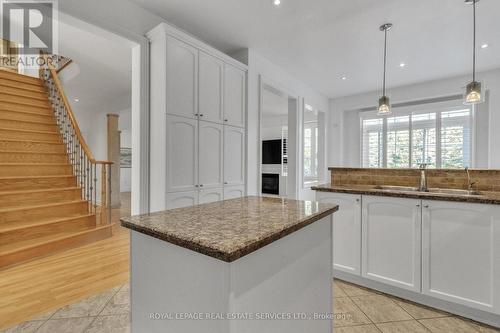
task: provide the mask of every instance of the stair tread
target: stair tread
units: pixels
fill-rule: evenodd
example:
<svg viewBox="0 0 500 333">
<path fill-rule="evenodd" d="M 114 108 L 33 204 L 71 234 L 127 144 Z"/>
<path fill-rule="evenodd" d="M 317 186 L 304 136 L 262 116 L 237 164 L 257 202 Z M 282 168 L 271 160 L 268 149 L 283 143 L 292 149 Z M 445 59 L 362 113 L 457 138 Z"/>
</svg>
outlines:
<svg viewBox="0 0 500 333">
<path fill-rule="evenodd" d="M 62 188 L 46 189 L 28 190 L 8 191 L 0 191 L 0 196 L 5 195 L 14 195 L 27 193 L 28 194 L 34 193 L 53 192 L 66 191 L 75 190 L 79 190 L 82 188 L 78 187 L 60 187 Z"/>
<path fill-rule="evenodd" d="M 49 112 L 45 113 L 32 112 L 24 110 L 15 110 L 3 108 L 0 107 L 0 111 L 12 112 L 23 113 L 33 115 L 48 117 L 53 117 L 53 113 Z M 48 111 L 53 111 L 49 108 L 47 108 Z"/>
<path fill-rule="evenodd" d="M 17 165 L 28 166 L 33 166 L 37 165 L 38 166 L 42 165 L 47 166 L 63 166 L 72 165 L 69 163 L 50 163 L 42 162 L 44 163 L 30 162 L 23 163 L 17 162 L 10 163 L 6 162 L 0 162 L 0 166 L 4 165 L 11 166 Z"/>
<path fill-rule="evenodd" d="M 65 143 L 58 141 L 53 141 L 39 140 L 35 140 L 17 139 L 0 139 L 0 142 L 4 141 L 11 142 L 32 143 L 51 144 L 62 145 Z"/>
<path fill-rule="evenodd" d="M 59 132 L 57 131 L 41 131 L 25 129 L 18 129 L 4 128 L 0 127 L 0 131 L 9 131 L 20 132 L 31 133 L 44 134 L 48 134 L 52 135 L 55 134 L 59 134 Z"/>
<path fill-rule="evenodd" d="M 34 205 L 18 207 L 10 208 L 0 209 L 0 214 L 3 213 L 20 211 L 32 209 L 45 208 L 61 206 L 72 204 L 83 203 L 87 203 L 87 201 L 83 200 L 73 200 L 71 201 L 61 202 L 55 203 L 38 205 Z"/>
<path fill-rule="evenodd" d="M 1 113 L 0 115 L 0 121 L 9 121 L 19 123 L 33 124 L 50 125 L 57 126 L 56 122 L 54 121 L 45 122 L 41 121 L 29 120 L 23 120 L 11 119 L 1 118 Z"/>
<path fill-rule="evenodd" d="M 31 77 L 29 76 L 16 73 L 6 73 L 2 71 L 1 73 L 0 71 L 0 78 L 5 80 L 14 81 L 23 84 L 36 86 L 43 87 L 44 85 L 42 80 L 38 78 Z"/>
<path fill-rule="evenodd" d="M 37 179 L 60 178 L 73 178 L 76 176 L 72 175 L 41 175 L 39 176 L 14 176 L 0 177 L 0 180 L 6 180 L 25 179 Z"/>
<path fill-rule="evenodd" d="M 0 245 L 0 256 L 31 248 L 34 248 L 38 246 L 72 237 L 81 235 L 95 231 L 108 228 L 112 228 L 112 225 L 105 225 L 103 226 L 94 226 L 87 229 L 81 231 L 71 232 L 62 232 L 53 234 L 49 236 L 40 237 L 35 240 L 27 240 L 14 243 Z"/>
<path fill-rule="evenodd" d="M 36 96 L 38 97 L 32 96 L 23 95 L 12 93 L 14 92 L 6 91 L 2 91 L 0 94 L 7 95 L 20 98 L 31 99 L 29 100 L 33 99 L 39 101 L 48 101 L 48 99 L 47 95 L 44 96 L 41 92 L 42 96 Z"/>
<path fill-rule="evenodd" d="M 35 227 L 57 223 L 66 221 L 95 216 L 95 214 L 74 214 L 58 218 L 54 218 L 46 220 L 34 222 L 26 222 L 25 224 L 18 222 L 14 222 L 0 223 L 0 233 L 3 233 Z"/>
<path fill-rule="evenodd" d="M 56 152 L 49 152 L 31 151 L 24 151 L 14 150 L 16 151 L 10 150 L 1 150 L 0 148 L 0 153 L 19 154 L 31 154 L 50 155 L 67 155 L 66 153 Z"/>
</svg>

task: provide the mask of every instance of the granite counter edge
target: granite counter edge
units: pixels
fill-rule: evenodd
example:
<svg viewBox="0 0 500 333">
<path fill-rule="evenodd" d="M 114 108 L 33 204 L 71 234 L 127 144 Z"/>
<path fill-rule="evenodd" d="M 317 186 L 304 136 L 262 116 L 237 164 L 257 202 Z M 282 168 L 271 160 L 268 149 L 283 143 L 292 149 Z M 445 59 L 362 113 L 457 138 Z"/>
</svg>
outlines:
<svg viewBox="0 0 500 333">
<path fill-rule="evenodd" d="M 229 263 L 233 262 L 266 246 L 299 230 L 334 213 L 339 210 L 339 206 L 336 205 L 323 211 L 310 216 L 306 218 L 302 221 L 289 227 L 260 240 L 254 242 L 233 252 L 226 252 L 197 243 L 197 242 L 184 239 L 168 234 L 163 233 L 141 226 L 139 226 L 129 221 L 124 218 L 120 219 L 122 226 L 129 229 L 152 237 L 193 251 Z"/>
</svg>

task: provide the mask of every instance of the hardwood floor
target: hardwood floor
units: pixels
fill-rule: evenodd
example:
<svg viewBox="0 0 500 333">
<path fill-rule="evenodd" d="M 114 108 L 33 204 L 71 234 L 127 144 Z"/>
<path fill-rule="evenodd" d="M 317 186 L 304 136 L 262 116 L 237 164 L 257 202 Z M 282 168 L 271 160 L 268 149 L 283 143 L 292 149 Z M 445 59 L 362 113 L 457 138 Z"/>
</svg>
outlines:
<svg viewBox="0 0 500 333">
<path fill-rule="evenodd" d="M 122 197 L 122 208 L 113 210 L 112 220 L 115 224 L 112 237 L 87 245 L 44 257 L 6 269 L 0 270 L 0 329 L 34 318 L 50 311 L 100 293 L 127 282 L 129 278 L 129 231 L 119 226 L 119 217 L 130 215 L 130 195 L 125 193 Z"/>
</svg>

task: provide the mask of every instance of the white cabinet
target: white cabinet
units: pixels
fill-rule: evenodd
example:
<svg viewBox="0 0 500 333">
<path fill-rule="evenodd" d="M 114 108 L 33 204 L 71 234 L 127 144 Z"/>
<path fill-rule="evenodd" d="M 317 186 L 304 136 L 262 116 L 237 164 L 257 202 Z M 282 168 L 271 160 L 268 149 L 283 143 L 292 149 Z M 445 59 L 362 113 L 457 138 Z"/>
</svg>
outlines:
<svg viewBox="0 0 500 333">
<path fill-rule="evenodd" d="M 199 168 L 199 186 L 202 188 L 223 188 L 223 170 L 224 158 L 223 153 L 224 139 L 224 133 L 223 126 L 215 123 L 200 121 L 199 124 Z"/>
<path fill-rule="evenodd" d="M 361 275 L 361 195 L 321 192 L 317 192 L 316 197 L 317 201 L 325 203 L 331 203 L 339 205 L 339 211 L 334 214 L 333 233 L 333 265 L 334 269 L 357 275 Z"/>
<path fill-rule="evenodd" d="M 239 198 L 245 196 L 245 187 L 243 186 L 225 186 L 224 189 L 224 200 Z"/>
<path fill-rule="evenodd" d="M 224 192 L 222 188 L 218 188 L 220 189 L 199 190 L 198 204 L 212 203 L 211 202 L 221 201 L 224 200 Z"/>
<path fill-rule="evenodd" d="M 166 93 L 166 112 L 170 114 L 192 118 L 194 118 L 197 112 L 198 104 L 198 50 L 190 45 L 179 40 L 173 37 L 168 36 L 166 42 Z"/>
<path fill-rule="evenodd" d="M 362 273 L 363 277 L 417 292 L 421 292 L 421 200 L 391 197 L 371 196 L 363 196 L 362 209 Z"/>
<path fill-rule="evenodd" d="M 151 182 L 150 191 L 152 211 L 156 211 L 218 200 L 224 198 L 224 187 L 229 186 L 241 186 L 245 189 L 245 177 L 246 137 L 245 130 L 246 108 L 246 78 L 247 66 L 206 44 L 167 24 L 160 24 L 147 34 L 151 42 L 151 83 L 150 110 L 151 124 L 150 128 Z"/>
<path fill-rule="evenodd" d="M 224 89 L 223 85 L 224 71 L 224 63 L 223 61 L 204 52 L 200 51 L 199 56 L 199 107 L 198 111 L 200 119 L 211 121 L 222 124 L 224 120 L 223 109 L 223 93 Z"/>
<path fill-rule="evenodd" d="M 167 193 L 172 192 L 194 190 L 198 184 L 198 121 L 194 119 L 190 119 L 182 117 L 167 115 L 166 137 L 166 156 L 167 160 L 166 167 L 166 183 Z"/>
<path fill-rule="evenodd" d="M 423 278 L 423 293 L 438 298 L 494 313 L 500 314 L 500 206 L 490 205 L 446 202 L 434 201 L 423 201 L 423 258 L 422 262 Z"/>
<path fill-rule="evenodd" d="M 228 64 L 225 64 L 224 71 L 224 122 L 229 125 L 240 127 L 245 127 L 246 101 L 246 72 Z"/>
<path fill-rule="evenodd" d="M 168 193 L 167 198 L 166 209 L 172 209 L 179 208 L 191 206 L 198 204 L 198 191 L 190 191 L 186 192 L 182 192 Z"/>
<path fill-rule="evenodd" d="M 245 129 L 228 126 L 224 126 L 224 185 L 243 185 L 245 182 Z"/>
</svg>

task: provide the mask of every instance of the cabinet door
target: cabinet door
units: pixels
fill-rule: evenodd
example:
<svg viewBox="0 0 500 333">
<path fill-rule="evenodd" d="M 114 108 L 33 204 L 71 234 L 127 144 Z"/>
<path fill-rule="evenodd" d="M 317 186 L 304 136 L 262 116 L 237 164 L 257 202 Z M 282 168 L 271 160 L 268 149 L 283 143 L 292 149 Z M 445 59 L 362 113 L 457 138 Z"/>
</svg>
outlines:
<svg viewBox="0 0 500 333">
<path fill-rule="evenodd" d="M 500 207 L 493 205 L 472 204 L 434 201 L 423 201 L 423 293 L 438 298 L 494 313 L 500 314 Z"/>
<path fill-rule="evenodd" d="M 222 124 L 224 119 L 223 114 L 223 87 L 224 67 L 224 63 L 220 60 L 201 51 L 200 50 L 199 57 L 199 107 L 198 111 L 200 119 L 211 121 Z"/>
<path fill-rule="evenodd" d="M 239 69 L 225 63 L 224 88 L 224 122 L 229 125 L 241 127 L 245 127 L 246 93 L 246 73 Z"/>
<path fill-rule="evenodd" d="M 167 172 L 166 182 L 167 192 L 173 192 L 193 190 L 197 188 L 198 182 L 198 121 L 194 119 L 190 119 L 176 116 L 167 115 L 167 119 L 166 134 L 167 138 L 166 149 L 166 174 Z"/>
<path fill-rule="evenodd" d="M 197 112 L 198 80 L 198 50 L 172 37 L 167 37 L 166 68 L 166 112 L 170 114 L 193 118 Z"/>
<path fill-rule="evenodd" d="M 245 196 L 245 187 L 243 186 L 227 186 L 229 187 L 224 187 L 224 200 L 226 200 L 238 198 Z"/>
<path fill-rule="evenodd" d="M 352 274 L 361 275 L 361 195 L 335 193 L 317 192 L 316 196 L 316 200 L 325 203 L 333 203 L 339 205 L 339 211 L 334 214 L 333 219 L 333 265 L 334 269 L 344 271 Z"/>
<path fill-rule="evenodd" d="M 167 194 L 167 201 L 166 205 L 167 209 L 173 209 L 177 208 L 188 207 L 198 204 L 198 191 L 190 191 L 186 192 L 181 192 L 171 193 Z"/>
<path fill-rule="evenodd" d="M 211 122 L 199 121 L 199 186 L 202 188 L 223 188 L 223 166 L 224 162 L 223 157 L 223 148 L 224 144 L 223 140 L 224 134 L 223 125 L 216 124 Z"/>
<path fill-rule="evenodd" d="M 224 200 L 223 190 L 224 189 L 220 188 L 219 189 L 201 190 L 199 192 L 199 204 L 201 204 L 215 202 Z"/>
<path fill-rule="evenodd" d="M 421 201 L 416 199 L 409 199 L 390 197 L 363 196 L 362 205 L 362 273 L 363 277 L 417 292 L 421 292 Z"/>
<path fill-rule="evenodd" d="M 224 185 L 244 185 L 245 169 L 245 131 L 244 129 L 228 126 L 224 126 Z"/>
</svg>

